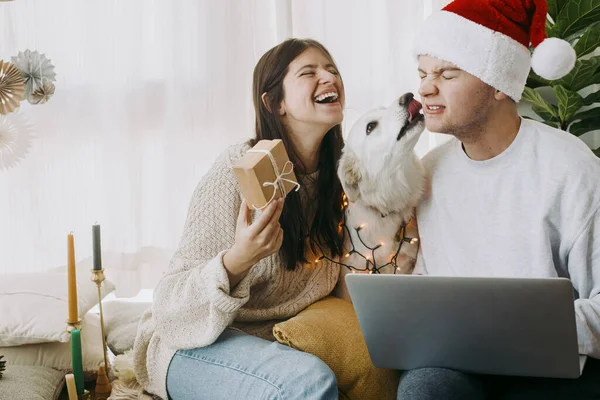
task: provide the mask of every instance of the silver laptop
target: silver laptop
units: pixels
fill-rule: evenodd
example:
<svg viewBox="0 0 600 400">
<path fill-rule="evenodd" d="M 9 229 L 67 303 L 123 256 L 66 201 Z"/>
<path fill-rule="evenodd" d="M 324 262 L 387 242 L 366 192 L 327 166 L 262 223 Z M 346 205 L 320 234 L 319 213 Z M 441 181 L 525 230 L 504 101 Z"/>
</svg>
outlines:
<svg viewBox="0 0 600 400">
<path fill-rule="evenodd" d="M 538 377 L 575 378 L 580 376 L 587 357 L 578 355 L 572 282 L 564 278 L 494 278 L 364 274 L 348 274 L 345 278 L 372 361 L 376 367 L 406 370 L 424 367 L 442 367 L 471 373 Z"/>
</svg>

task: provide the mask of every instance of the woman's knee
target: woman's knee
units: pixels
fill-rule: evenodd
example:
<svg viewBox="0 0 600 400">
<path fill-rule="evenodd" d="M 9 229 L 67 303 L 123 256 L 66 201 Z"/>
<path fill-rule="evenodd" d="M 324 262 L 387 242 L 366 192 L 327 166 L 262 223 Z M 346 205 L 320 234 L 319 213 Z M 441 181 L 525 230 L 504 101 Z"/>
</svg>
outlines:
<svg viewBox="0 0 600 400">
<path fill-rule="evenodd" d="M 334 372 L 321 360 L 317 357 L 307 353 L 297 351 L 292 354 L 287 362 L 288 367 L 285 373 L 287 377 L 284 381 L 283 391 L 292 398 L 304 399 L 308 398 L 315 399 L 338 399 L 337 381 Z"/>
<path fill-rule="evenodd" d="M 331 385 L 337 387 L 337 382 L 335 374 L 327 364 L 317 357 L 313 355 L 306 353 L 300 353 L 305 356 L 302 361 L 308 374 L 314 378 L 314 379 L 322 384 Z"/>
<path fill-rule="evenodd" d="M 421 399 L 425 400 L 430 399 L 461 399 L 465 398 L 472 399 L 481 399 L 485 398 L 485 394 L 483 384 L 480 379 L 476 376 L 449 369 L 441 368 L 421 368 L 404 372 L 401 377 L 398 389 L 398 399 Z"/>
</svg>

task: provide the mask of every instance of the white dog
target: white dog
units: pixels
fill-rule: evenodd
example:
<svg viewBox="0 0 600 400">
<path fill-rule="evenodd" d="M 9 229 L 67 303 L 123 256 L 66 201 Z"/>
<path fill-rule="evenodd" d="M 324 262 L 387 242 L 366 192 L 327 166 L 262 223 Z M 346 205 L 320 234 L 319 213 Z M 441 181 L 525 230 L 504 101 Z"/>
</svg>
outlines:
<svg viewBox="0 0 600 400">
<path fill-rule="evenodd" d="M 339 261 L 352 269 L 342 266 L 339 282 L 335 292 L 336 296 L 350 300 L 345 284 L 344 276 L 351 271 L 377 273 L 411 273 L 414 267 L 418 246 L 416 227 L 411 224 L 408 234 L 406 226 L 411 222 L 415 208 L 423 198 L 426 188 L 425 171 L 413 149 L 424 129 L 424 117 L 420 114 L 421 104 L 413 98 L 413 93 L 407 93 L 387 107 L 373 110 L 363 116 L 353 125 L 347 138 L 338 167 L 338 174 L 349 203 L 345 211 L 345 247 L 349 252 Z"/>
</svg>

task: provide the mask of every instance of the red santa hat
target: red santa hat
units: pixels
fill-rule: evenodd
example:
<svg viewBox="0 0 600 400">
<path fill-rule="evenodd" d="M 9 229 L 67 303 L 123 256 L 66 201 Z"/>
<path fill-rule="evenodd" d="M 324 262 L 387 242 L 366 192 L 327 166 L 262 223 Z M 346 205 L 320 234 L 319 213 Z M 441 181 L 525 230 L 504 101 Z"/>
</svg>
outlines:
<svg viewBox="0 0 600 400">
<path fill-rule="evenodd" d="M 546 38 L 545 27 L 548 6 L 546 0 L 455 0 L 440 11 L 434 12 L 423 24 L 415 38 L 414 50 L 416 55 L 427 55 L 450 62 L 491 86 L 503 92 L 516 101 L 520 100 L 530 68 L 543 78 L 550 80 L 558 79 L 568 74 L 575 65 L 576 55 L 569 42 L 556 38 Z M 533 57 L 529 49 L 530 44 L 534 48 Z"/>
</svg>

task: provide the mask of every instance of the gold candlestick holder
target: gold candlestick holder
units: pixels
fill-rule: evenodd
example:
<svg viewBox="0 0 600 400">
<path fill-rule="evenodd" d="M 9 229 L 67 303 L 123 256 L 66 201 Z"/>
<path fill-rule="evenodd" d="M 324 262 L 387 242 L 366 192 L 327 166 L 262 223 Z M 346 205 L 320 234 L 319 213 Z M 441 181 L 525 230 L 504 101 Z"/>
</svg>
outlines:
<svg viewBox="0 0 600 400">
<path fill-rule="evenodd" d="M 79 319 L 75 322 L 71 322 L 68 318 L 66 321 L 67 325 L 67 332 L 70 333 L 74 330 L 77 329 L 81 330 L 81 319 Z"/>
<path fill-rule="evenodd" d="M 111 390 L 110 382 L 106 378 L 106 374 L 109 370 L 105 330 L 104 325 L 102 301 L 101 288 L 102 283 L 105 279 L 104 270 L 103 268 L 99 270 L 91 269 L 92 274 L 91 279 L 97 285 L 97 289 L 99 305 L 100 319 L 101 329 L 104 360 L 104 373 L 102 377 L 99 369 L 99 371 L 95 395 L 97 400 L 101 399 L 105 399 L 110 396 Z M 102 380 L 101 384 L 99 384 L 98 380 Z"/>
</svg>

